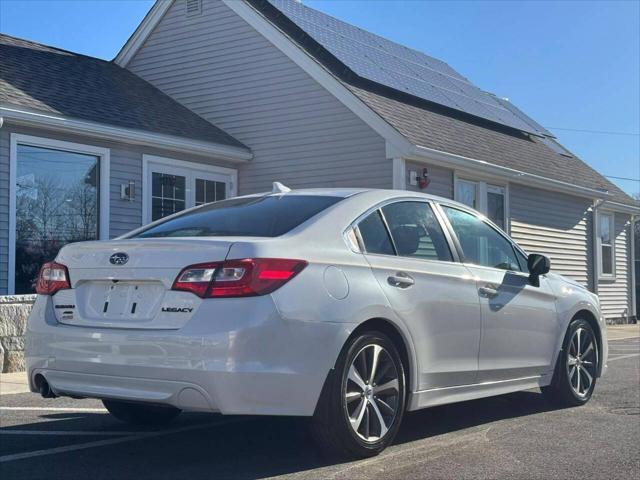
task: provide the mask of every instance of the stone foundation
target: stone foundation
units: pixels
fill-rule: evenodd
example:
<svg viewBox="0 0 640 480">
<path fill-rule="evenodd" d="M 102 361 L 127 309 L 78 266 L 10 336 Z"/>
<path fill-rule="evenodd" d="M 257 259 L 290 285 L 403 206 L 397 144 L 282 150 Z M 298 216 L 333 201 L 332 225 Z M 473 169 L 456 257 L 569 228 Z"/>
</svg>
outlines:
<svg viewBox="0 0 640 480">
<path fill-rule="evenodd" d="M 28 316 L 36 297 L 35 295 L 14 295 L 10 296 L 0 296 L 0 372 L 5 373 L 16 372 L 25 370 L 24 350 L 25 344 L 25 331 Z"/>
</svg>

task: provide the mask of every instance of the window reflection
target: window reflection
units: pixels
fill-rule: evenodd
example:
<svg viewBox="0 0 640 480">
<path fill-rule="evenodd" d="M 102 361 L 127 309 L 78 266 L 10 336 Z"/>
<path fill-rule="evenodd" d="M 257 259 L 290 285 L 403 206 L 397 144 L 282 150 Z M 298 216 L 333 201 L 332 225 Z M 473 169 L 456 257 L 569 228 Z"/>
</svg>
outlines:
<svg viewBox="0 0 640 480">
<path fill-rule="evenodd" d="M 41 264 L 54 258 L 61 247 L 71 242 L 97 239 L 98 232 L 98 195 L 99 167 L 98 157 L 89 155 L 24 145 L 17 146 L 16 201 L 15 294 L 33 293 L 33 284 Z"/>
</svg>

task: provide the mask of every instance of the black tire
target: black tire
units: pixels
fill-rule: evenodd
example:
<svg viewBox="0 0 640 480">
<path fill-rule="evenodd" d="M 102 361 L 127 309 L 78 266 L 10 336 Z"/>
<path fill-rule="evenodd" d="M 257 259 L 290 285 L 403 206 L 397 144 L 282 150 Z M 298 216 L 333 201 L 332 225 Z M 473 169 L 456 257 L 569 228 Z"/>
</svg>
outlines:
<svg viewBox="0 0 640 480">
<path fill-rule="evenodd" d="M 156 425 L 163 425 L 167 424 L 177 417 L 182 412 L 179 409 L 169 406 L 150 405 L 141 403 L 135 403 L 104 399 L 102 401 L 109 413 L 119 420 L 125 423 L 135 425 L 145 425 L 149 426 Z"/>
<path fill-rule="evenodd" d="M 570 324 L 567 330 L 561 351 L 558 356 L 551 385 L 540 388 L 546 399 L 556 406 L 563 407 L 581 406 L 589 401 L 595 388 L 600 359 L 597 339 L 594 331 L 589 322 L 580 318 L 575 318 Z M 586 351 L 590 342 L 592 346 L 586 355 L 577 355 L 581 362 L 580 366 L 575 366 L 576 350 L 576 338 L 580 329 L 580 335 L 581 351 Z M 587 334 L 586 344 L 583 336 Z M 585 389 L 586 381 L 589 386 Z M 581 386 L 584 391 L 580 392 Z"/>
<path fill-rule="evenodd" d="M 339 355 L 335 368 L 327 378 L 311 422 L 311 431 L 312 435 L 325 454 L 335 458 L 363 458 L 377 455 L 392 442 L 400 426 L 405 408 L 406 393 L 405 370 L 397 348 L 393 342 L 383 333 L 375 331 L 362 333 L 349 340 Z M 348 389 L 358 388 L 349 378 L 349 371 L 356 358 L 361 359 L 375 354 L 374 345 L 382 348 L 379 354 L 379 367 L 373 377 L 372 386 L 359 396 L 349 393 L 351 400 L 347 401 Z M 377 432 L 379 438 L 366 441 L 351 425 L 349 416 L 359 417 L 355 410 L 367 412 L 359 416 L 361 422 L 370 422 L 365 427 L 367 438 L 375 438 Z M 393 380 L 397 374 L 397 395 Z M 388 418 L 384 428 L 380 421 Z M 382 389 L 386 385 L 394 385 L 392 388 Z M 377 415 L 383 411 L 390 416 Z M 385 407 L 392 406 L 393 414 Z M 356 408 L 350 413 L 350 408 Z M 388 429 L 383 433 L 382 428 Z"/>
</svg>

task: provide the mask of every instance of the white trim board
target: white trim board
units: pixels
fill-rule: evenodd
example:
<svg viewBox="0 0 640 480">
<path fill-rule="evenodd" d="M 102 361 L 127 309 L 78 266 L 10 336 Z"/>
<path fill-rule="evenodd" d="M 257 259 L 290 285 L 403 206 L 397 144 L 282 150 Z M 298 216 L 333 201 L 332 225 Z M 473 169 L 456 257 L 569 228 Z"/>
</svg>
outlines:
<svg viewBox="0 0 640 480">
<path fill-rule="evenodd" d="M 174 0 L 157 0 L 156 2 L 145 16 L 134 32 L 129 38 L 125 44 L 117 54 L 113 61 L 118 65 L 125 68 L 129 62 L 137 52 L 151 32 L 159 22 L 172 4 Z"/>
<path fill-rule="evenodd" d="M 110 150 L 106 148 L 28 135 L 12 133 L 10 134 L 9 188 L 9 233 L 8 278 L 8 295 L 13 294 L 15 289 L 15 258 L 16 236 L 16 182 L 17 160 L 17 148 L 18 144 L 92 155 L 99 157 L 99 220 L 98 231 L 99 239 L 104 240 L 109 239 L 110 207 Z"/>
<path fill-rule="evenodd" d="M 595 257 L 597 272 L 597 282 L 614 282 L 617 278 L 617 271 L 616 244 L 617 238 L 615 232 L 615 227 L 616 221 L 615 216 L 615 212 L 604 209 L 600 206 L 595 209 L 595 220 L 594 224 L 595 234 L 595 243 L 596 253 Z M 611 251 L 612 273 L 608 274 L 603 273 L 602 268 L 602 263 L 603 259 L 602 254 L 602 245 L 600 233 L 600 221 L 602 214 L 610 217 L 609 225 L 611 240 Z"/>
<path fill-rule="evenodd" d="M 60 131 L 111 140 L 166 149 L 234 162 L 246 162 L 254 156 L 248 149 L 174 136 L 155 133 L 147 131 L 124 128 L 83 120 L 75 119 L 47 113 L 31 111 L 24 109 L 7 107 L 0 107 L 0 116 L 14 123 L 47 128 Z"/>
<path fill-rule="evenodd" d="M 142 163 L 142 222 L 143 226 L 151 222 L 150 196 L 151 192 L 149 192 L 151 165 L 160 165 L 175 171 L 180 175 L 189 176 L 199 172 L 222 176 L 221 180 L 225 182 L 228 186 L 228 193 L 227 198 L 233 197 L 237 195 L 238 173 L 236 169 L 200 163 L 191 162 L 153 155 L 143 154 Z M 194 206 L 186 204 L 186 210 Z"/>
</svg>

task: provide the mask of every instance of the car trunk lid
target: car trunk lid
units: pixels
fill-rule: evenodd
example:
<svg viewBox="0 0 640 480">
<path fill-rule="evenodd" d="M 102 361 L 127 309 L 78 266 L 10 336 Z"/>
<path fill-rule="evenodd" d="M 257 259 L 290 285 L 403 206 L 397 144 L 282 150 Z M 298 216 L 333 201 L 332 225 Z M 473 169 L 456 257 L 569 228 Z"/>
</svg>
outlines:
<svg viewBox="0 0 640 480">
<path fill-rule="evenodd" d="M 56 317 L 60 323 L 72 325 L 108 328 L 173 329 L 180 328 L 194 315 L 202 300 L 191 293 L 171 291 L 172 284 L 181 270 L 189 264 L 224 261 L 233 242 L 226 240 L 210 240 L 182 238 L 178 240 L 157 239 L 125 240 L 71 244 L 62 249 L 56 260 L 68 268 L 72 289 L 58 291 L 52 298 Z"/>
</svg>

